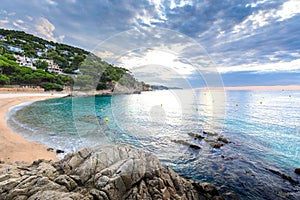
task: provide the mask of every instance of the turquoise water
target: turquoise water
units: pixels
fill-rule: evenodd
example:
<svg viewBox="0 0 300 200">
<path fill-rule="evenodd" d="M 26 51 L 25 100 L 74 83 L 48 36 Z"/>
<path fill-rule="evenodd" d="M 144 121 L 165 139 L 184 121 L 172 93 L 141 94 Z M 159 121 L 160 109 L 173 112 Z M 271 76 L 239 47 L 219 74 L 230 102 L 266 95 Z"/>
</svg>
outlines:
<svg viewBox="0 0 300 200">
<path fill-rule="evenodd" d="M 15 107 L 9 113 L 8 122 L 11 127 L 27 139 L 44 143 L 49 146 L 71 152 L 83 146 L 94 146 L 108 144 L 129 144 L 153 153 L 157 156 L 165 166 L 170 166 L 182 175 L 196 180 L 213 182 L 218 186 L 221 192 L 233 192 L 242 199 L 300 199 L 300 187 L 284 180 L 279 176 L 271 173 L 266 169 L 274 169 L 286 174 L 299 181 L 300 177 L 293 173 L 295 167 L 300 167 L 300 91 L 229 91 L 175 90 L 173 91 L 157 91 L 131 95 L 122 95 L 111 97 L 84 97 L 53 99 Z M 232 143 L 224 145 L 221 149 L 214 149 L 204 140 L 195 140 L 186 133 L 192 132 L 201 134 L 203 130 L 209 130 L 227 138 Z M 202 147 L 202 149 L 197 151 L 173 142 L 174 139 L 187 140 Z M 212 139 L 219 136 L 208 136 Z"/>
</svg>

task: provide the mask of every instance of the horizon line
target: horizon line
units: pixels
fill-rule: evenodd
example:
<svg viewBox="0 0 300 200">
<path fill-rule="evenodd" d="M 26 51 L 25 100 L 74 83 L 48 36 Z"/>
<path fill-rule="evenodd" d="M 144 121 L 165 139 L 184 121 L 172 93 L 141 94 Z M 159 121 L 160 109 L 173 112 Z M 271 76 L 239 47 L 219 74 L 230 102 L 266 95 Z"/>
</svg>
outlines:
<svg viewBox="0 0 300 200">
<path fill-rule="evenodd" d="M 274 86 L 233 86 L 215 87 L 201 87 L 195 88 L 193 89 L 208 90 L 300 90 L 300 85 L 276 85 Z"/>
</svg>

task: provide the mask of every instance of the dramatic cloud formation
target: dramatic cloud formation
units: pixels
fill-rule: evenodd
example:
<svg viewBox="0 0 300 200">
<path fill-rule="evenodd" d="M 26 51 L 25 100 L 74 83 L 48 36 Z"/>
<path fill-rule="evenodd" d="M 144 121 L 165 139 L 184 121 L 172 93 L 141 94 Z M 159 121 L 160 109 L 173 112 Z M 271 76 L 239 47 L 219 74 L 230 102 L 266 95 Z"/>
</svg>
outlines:
<svg viewBox="0 0 300 200">
<path fill-rule="evenodd" d="M 56 42 L 57 40 L 54 36 L 55 26 L 45 18 L 43 17 L 41 17 L 36 20 L 35 28 L 37 32 L 37 36 L 38 35 L 49 40 Z M 61 37 L 59 37 L 60 39 L 61 41 Z M 63 40 L 63 37 L 62 38 Z"/>
<path fill-rule="evenodd" d="M 10 29 L 22 30 L 53 41 L 62 42 L 81 47 L 93 51 L 104 59 L 119 65 L 130 68 L 141 66 L 162 65 L 166 67 L 160 71 L 166 72 L 166 68 L 194 81 L 197 86 L 195 70 L 195 62 L 202 59 L 201 68 L 206 63 L 215 64 L 214 68 L 218 68 L 223 77 L 225 84 L 229 85 L 260 84 L 300 84 L 300 79 L 296 80 L 300 73 L 299 61 L 300 57 L 300 28 L 299 24 L 300 18 L 300 0 L 251 0 L 247 1 L 233 0 L 212 1 L 208 0 L 123 0 L 119 1 L 113 0 L 98 1 L 94 0 L 87 1 L 79 0 L 1 0 L 0 27 Z M 141 31 L 139 36 L 125 34 L 126 36 L 100 50 L 96 46 L 118 35 L 131 30 L 137 31 L 145 29 L 168 29 L 174 31 L 171 35 L 161 37 L 162 36 L 154 32 L 151 36 Z M 198 57 L 189 44 L 171 38 L 176 33 L 192 40 L 207 52 L 207 56 L 202 52 Z M 186 50 L 172 52 L 162 49 L 160 45 L 165 47 L 176 46 Z M 152 47 L 137 50 L 138 46 L 147 46 Z M 267 79 L 272 75 L 279 80 Z M 184 58 L 192 58 L 187 62 Z M 255 82 L 251 83 L 256 74 Z M 130 42 L 138 44 L 131 46 Z M 158 48 L 153 48 L 156 43 Z M 138 36 L 138 40 L 133 38 Z"/>
</svg>

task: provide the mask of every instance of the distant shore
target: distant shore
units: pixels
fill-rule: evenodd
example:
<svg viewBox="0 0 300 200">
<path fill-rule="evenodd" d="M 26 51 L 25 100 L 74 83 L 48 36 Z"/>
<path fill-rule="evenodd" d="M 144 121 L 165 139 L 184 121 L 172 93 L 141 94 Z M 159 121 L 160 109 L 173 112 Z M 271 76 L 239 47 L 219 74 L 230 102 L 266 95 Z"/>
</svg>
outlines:
<svg viewBox="0 0 300 200">
<path fill-rule="evenodd" d="M 57 159 L 56 154 L 53 152 L 47 151 L 47 147 L 45 145 L 38 143 L 29 141 L 25 139 L 20 135 L 14 132 L 7 125 L 6 117 L 10 108 L 17 105 L 27 102 L 31 102 L 44 100 L 52 98 L 57 98 L 67 96 L 67 94 L 63 93 L 57 93 L 35 92 L 0 92 L 0 161 L 9 162 L 21 161 L 30 162 L 40 159 L 54 160 L 55 162 Z"/>
<path fill-rule="evenodd" d="M 221 87 L 204 87 L 198 89 L 207 90 L 300 90 L 300 85 L 290 85 L 288 86 L 241 86 L 225 87 L 227 86 Z"/>
</svg>

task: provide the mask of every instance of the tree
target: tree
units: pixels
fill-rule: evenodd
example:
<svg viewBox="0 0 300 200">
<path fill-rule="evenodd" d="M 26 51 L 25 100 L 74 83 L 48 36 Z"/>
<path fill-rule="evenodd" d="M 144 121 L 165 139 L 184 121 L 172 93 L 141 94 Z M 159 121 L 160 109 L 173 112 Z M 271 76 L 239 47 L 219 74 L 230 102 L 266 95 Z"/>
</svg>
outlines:
<svg viewBox="0 0 300 200">
<path fill-rule="evenodd" d="M 42 87 L 42 89 L 43 87 L 45 91 L 55 90 L 58 91 L 62 91 L 63 89 L 64 88 L 60 85 L 53 83 L 48 82 L 46 83 L 45 83 L 41 85 Z"/>
<path fill-rule="evenodd" d="M 45 61 L 38 60 L 35 65 L 37 68 L 37 69 L 41 69 L 46 70 L 48 69 L 48 63 Z"/>
<path fill-rule="evenodd" d="M 55 56 L 53 59 L 58 66 L 63 67 L 63 68 L 68 66 L 69 63 L 65 58 L 58 55 L 59 56 Z"/>
<path fill-rule="evenodd" d="M 9 77 L 8 77 L 5 75 L 0 73 L 0 85 L 8 84 L 10 81 Z"/>
<path fill-rule="evenodd" d="M 9 76 L 10 75 L 16 71 L 17 71 L 18 67 L 19 67 L 17 63 L 15 61 L 11 60 L 10 60 L 4 56 L 0 56 L 0 66 L 2 69 L 2 73 Z"/>
<path fill-rule="evenodd" d="M 78 87 L 80 91 L 84 91 L 93 90 L 96 88 L 95 85 L 95 83 L 92 76 L 88 75 L 78 75 L 77 79 L 76 77 L 76 82 L 74 83 L 76 83 L 75 87 Z"/>
<path fill-rule="evenodd" d="M 80 67 L 80 62 L 81 64 L 84 60 L 85 59 L 84 56 L 80 55 L 76 55 L 72 61 L 72 62 L 71 66 L 75 68 L 76 69 L 78 69 L 79 65 Z"/>
<path fill-rule="evenodd" d="M 6 53 L 3 55 L 3 56 L 10 60 L 15 61 L 16 61 L 16 57 L 15 59 L 14 55 Z"/>
</svg>

